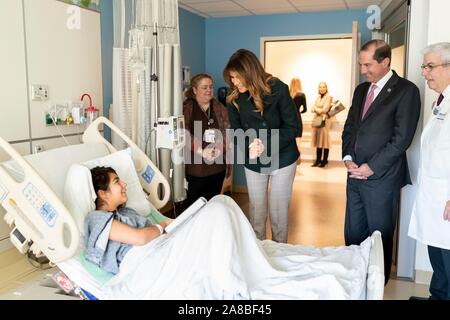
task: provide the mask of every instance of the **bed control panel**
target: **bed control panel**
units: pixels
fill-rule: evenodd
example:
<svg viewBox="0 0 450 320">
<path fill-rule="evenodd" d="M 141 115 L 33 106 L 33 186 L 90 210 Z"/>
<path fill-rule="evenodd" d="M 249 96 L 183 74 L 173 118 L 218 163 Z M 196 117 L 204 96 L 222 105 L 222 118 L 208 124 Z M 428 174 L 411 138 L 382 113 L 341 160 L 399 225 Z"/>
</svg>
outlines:
<svg viewBox="0 0 450 320">
<path fill-rule="evenodd" d="M 154 175 L 155 175 L 155 171 L 152 169 L 150 165 L 147 165 L 146 169 L 141 175 L 148 185 L 149 184 L 150 184 L 153 179 Z"/>
<path fill-rule="evenodd" d="M 48 226 L 53 227 L 55 224 L 56 219 L 58 215 L 57 211 L 54 208 L 44 197 L 40 191 L 32 183 L 28 183 L 23 190 L 23 193 L 25 197 L 29 202 L 37 211 L 41 216 L 47 224 Z"/>
</svg>

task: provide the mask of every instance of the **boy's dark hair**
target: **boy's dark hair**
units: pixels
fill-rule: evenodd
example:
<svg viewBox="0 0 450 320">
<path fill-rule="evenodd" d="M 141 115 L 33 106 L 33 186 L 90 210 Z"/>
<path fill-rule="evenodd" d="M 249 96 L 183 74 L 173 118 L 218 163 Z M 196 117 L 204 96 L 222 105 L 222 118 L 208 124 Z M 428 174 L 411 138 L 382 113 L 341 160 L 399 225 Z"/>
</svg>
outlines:
<svg viewBox="0 0 450 320">
<path fill-rule="evenodd" d="M 113 168 L 109 167 L 105 167 L 101 166 L 103 167 L 95 167 L 91 169 L 92 183 L 93 181 L 94 190 L 97 195 L 95 202 L 97 208 L 99 204 L 98 190 L 102 190 L 104 191 L 108 190 L 109 185 L 110 181 L 110 173 L 117 174 L 115 170 Z"/>
</svg>

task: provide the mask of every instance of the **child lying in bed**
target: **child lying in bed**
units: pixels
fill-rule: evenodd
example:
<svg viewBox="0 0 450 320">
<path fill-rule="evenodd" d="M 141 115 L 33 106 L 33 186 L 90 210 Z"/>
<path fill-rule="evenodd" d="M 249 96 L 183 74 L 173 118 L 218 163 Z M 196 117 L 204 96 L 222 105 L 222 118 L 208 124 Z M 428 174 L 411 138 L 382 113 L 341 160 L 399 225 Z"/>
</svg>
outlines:
<svg viewBox="0 0 450 320">
<path fill-rule="evenodd" d="M 140 215 L 134 210 L 124 206 L 128 199 L 126 191 L 126 183 L 120 179 L 114 169 L 107 167 L 95 167 L 91 171 L 94 188 L 97 195 L 96 203 L 96 211 L 90 213 L 85 220 L 85 231 L 86 259 L 94 263 L 104 270 L 116 274 L 119 270 L 119 266 L 123 258 L 132 246 L 144 245 L 164 233 L 164 228 L 173 220 L 168 219 L 158 224 L 151 224 L 148 219 Z"/>
<path fill-rule="evenodd" d="M 314 299 L 364 299 L 370 247 L 370 238 L 358 246 L 319 248 L 300 245 L 280 244 L 269 240 L 261 241 L 257 239 L 250 224 L 240 208 L 230 197 L 220 195 L 213 198 L 173 234 L 161 234 L 171 220 L 164 221 L 160 227 L 151 224 L 132 209 L 124 207 L 127 200 L 125 183 L 121 181 L 113 169 L 96 167 L 91 171 L 95 190 L 97 194 L 96 209 L 85 218 L 86 258 L 106 270 L 116 274 L 102 288 L 109 299 Z"/>
</svg>

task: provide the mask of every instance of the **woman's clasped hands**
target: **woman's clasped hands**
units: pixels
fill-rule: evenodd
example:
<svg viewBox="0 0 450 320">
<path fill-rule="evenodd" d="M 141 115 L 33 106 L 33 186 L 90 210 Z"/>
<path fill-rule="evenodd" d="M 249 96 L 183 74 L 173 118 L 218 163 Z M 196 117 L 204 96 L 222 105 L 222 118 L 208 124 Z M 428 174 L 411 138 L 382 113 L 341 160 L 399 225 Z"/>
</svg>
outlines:
<svg viewBox="0 0 450 320">
<path fill-rule="evenodd" d="M 249 158 L 251 159 L 255 159 L 261 156 L 261 155 L 264 151 L 265 148 L 263 143 L 260 139 L 256 138 L 255 138 L 251 144 L 249 146 Z"/>
</svg>

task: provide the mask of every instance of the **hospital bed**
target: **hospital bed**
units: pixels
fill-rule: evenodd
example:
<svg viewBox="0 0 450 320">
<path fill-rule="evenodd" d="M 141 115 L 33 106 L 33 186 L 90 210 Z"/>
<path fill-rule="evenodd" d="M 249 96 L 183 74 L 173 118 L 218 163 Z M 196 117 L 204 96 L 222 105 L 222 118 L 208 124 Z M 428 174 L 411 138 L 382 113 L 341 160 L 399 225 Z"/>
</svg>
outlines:
<svg viewBox="0 0 450 320">
<path fill-rule="evenodd" d="M 11 159 L 0 164 L 0 203 L 6 211 L 4 219 L 12 227 L 11 240 L 21 253 L 25 254 L 31 252 L 37 256 L 44 255 L 63 272 L 69 279 L 90 296 L 100 299 L 105 298 L 101 286 L 109 279 L 108 275 L 94 268 L 83 258 L 79 227 L 75 221 L 81 217 L 74 217 L 64 203 L 64 188 L 67 172 L 72 165 L 112 154 L 117 151 L 101 134 L 99 128 L 106 125 L 128 144 L 132 159 L 142 187 L 148 197 L 148 201 L 157 209 L 162 208 L 170 199 L 170 186 L 164 176 L 143 152 L 122 132 L 114 124 L 104 117 L 98 117 L 86 130 L 82 137 L 83 144 L 67 146 L 30 155 L 22 156 L 7 142 L 0 137 L 0 151 L 5 152 Z M 375 232 L 371 237 L 371 249 L 367 272 L 366 299 L 382 299 L 384 287 L 383 262 L 383 253 L 380 232 Z M 148 217 L 154 224 L 166 218 L 153 209 Z"/>
</svg>

